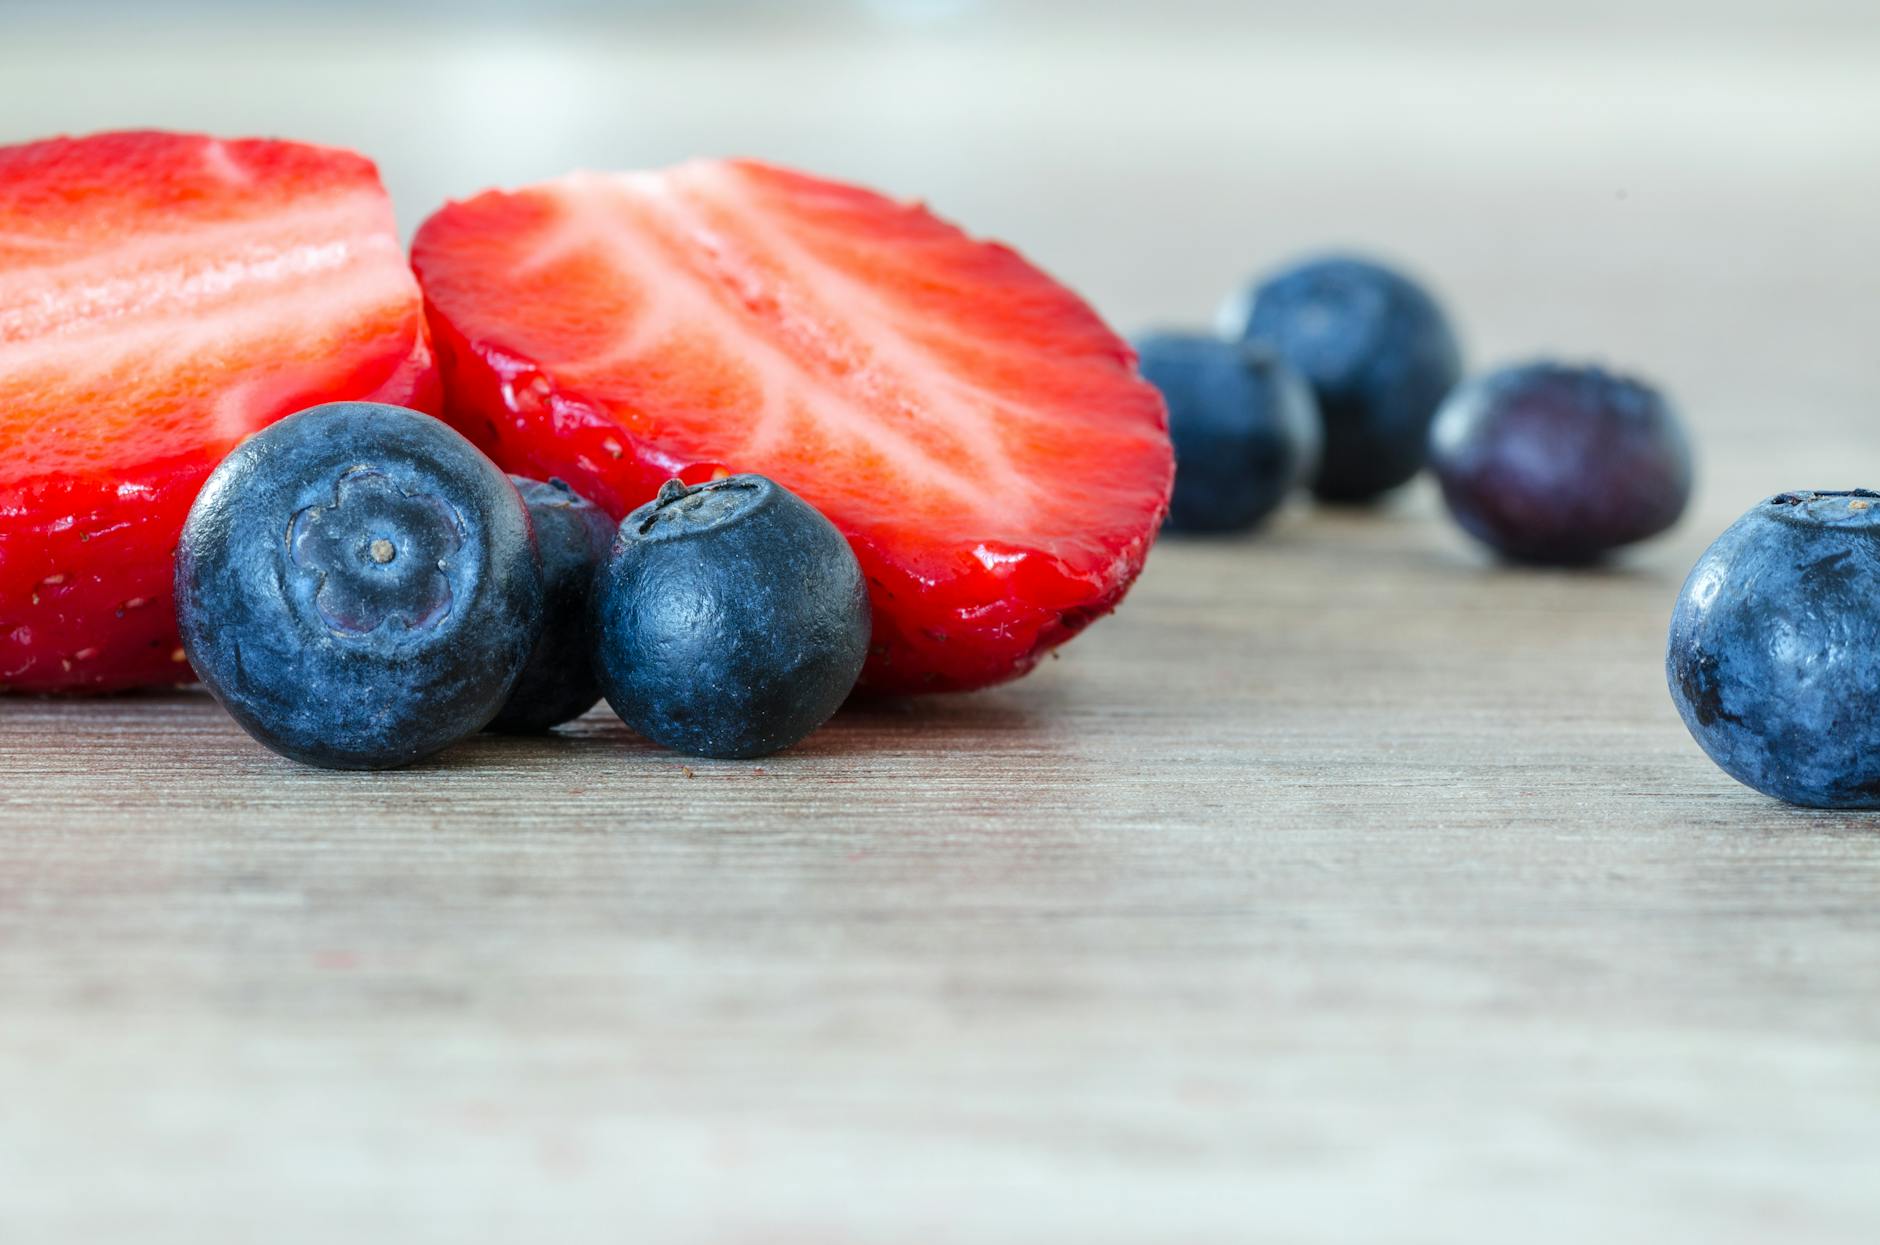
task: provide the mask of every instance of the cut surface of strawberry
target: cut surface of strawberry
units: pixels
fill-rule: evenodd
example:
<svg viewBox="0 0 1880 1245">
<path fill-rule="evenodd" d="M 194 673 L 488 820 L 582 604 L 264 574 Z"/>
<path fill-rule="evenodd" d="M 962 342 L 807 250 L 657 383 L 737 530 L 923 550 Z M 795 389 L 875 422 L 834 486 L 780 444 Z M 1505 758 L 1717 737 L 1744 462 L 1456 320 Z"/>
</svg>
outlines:
<svg viewBox="0 0 1880 1245">
<path fill-rule="evenodd" d="M 397 238 L 391 206 L 371 162 L 352 152 L 289 142 L 125 131 L 0 148 L 0 689 L 31 692 L 119 689 L 189 680 L 174 627 L 172 552 L 188 507 L 207 474 L 239 440 L 284 415 L 329 400 L 372 399 L 437 411 L 441 396 L 417 288 Z"/>
<path fill-rule="evenodd" d="M 1083 301 L 1005 246 L 973 238 L 924 209 L 857 187 L 747 161 L 699 161 L 656 172 L 575 175 L 515 192 L 494 191 L 444 207 L 421 226 L 412 251 L 445 378 L 446 416 L 513 473 L 561 477 L 618 515 L 649 499 L 663 480 L 752 471 L 774 478 L 819 508 L 850 538 L 870 582 L 876 627 L 863 685 L 880 693 L 970 689 L 1013 677 L 1117 603 L 1138 572 L 1165 510 L 1174 468 L 1160 396 L 1136 374 L 1132 352 Z"/>
</svg>

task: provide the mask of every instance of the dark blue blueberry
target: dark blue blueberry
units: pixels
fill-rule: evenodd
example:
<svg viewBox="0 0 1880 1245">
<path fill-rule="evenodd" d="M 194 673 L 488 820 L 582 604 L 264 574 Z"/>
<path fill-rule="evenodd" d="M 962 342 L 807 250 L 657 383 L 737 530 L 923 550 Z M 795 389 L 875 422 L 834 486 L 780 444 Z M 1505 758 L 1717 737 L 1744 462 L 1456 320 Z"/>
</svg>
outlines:
<svg viewBox="0 0 1880 1245">
<path fill-rule="evenodd" d="M 1460 375 L 1460 351 L 1449 323 L 1433 297 L 1409 278 L 1377 263 L 1349 256 L 1306 261 L 1281 270 L 1223 307 L 1220 328 L 1235 339 L 1267 342 L 1304 376 L 1314 390 L 1325 431 L 1322 459 L 1313 487 L 1322 500 L 1366 502 L 1410 480 L 1424 464 L 1430 419 Z"/>
<path fill-rule="evenodd" d="M 1692 490 L 1691 450 L 1677 414 L 1658 392 L 1642 383 L 1593 368 L 1536 363 L 1499 370 L 1464 383 L 1444 402 L 1431 429 L 1431 464 L 1452 514 L 1467 532 L 1511 558 L 1568 565 L 1590 562 L 1619 547 L 1654 536 L 1670 527 L 1682 514 Z"/>
<path fill-rule="evenodd" d="M 509 733 L 537 733 L 579 717 L 600 700 L 601 691 L 592 660 L 591 593 L 595 572 L 608 553 L 617 525 L 609 516 L 558 479 L 543 482 L 512 475 L 532 520 L 541 562 L 544 592 L 542 636 L 503 708 L 487 729 Z"/>
<path fill-rule="evenodd" d="M 190 510 L 176 554 L 177 607 L 184 648 L 198 676 L 249 734 L 287 757 L 328 768 L 375 769 L 406 765 L 482 728 L 501 707 L 541 633 L 542 585 L 527 511 L 511 482 L 466 440 L 439 420 L 402 408 L 365 402 L 314 407 L 277 422 L 236 448 L 210 477 Z"/>
<path fill-rule="evenodd" d="M 1671 695 L 1693 736 L 1716 763 L 1734 778 L 1758 791 L 1795 804 L 1814 807 L 1880 808 L 1880 492 L 1858 491 L 1784 493 L 1761 503 L 1723 533 L 1701 557 L 1685 583 L 1672 617 L 1665 663 Z"/>
<path fill-rule="evenodd" d="M 828 719 L 851 692 L 867 653 L 871 618 L 864 578 L 847 541 L 820 513 L 784 488 L 758 475 L 737 475 L 692 488 L 670 480 L 655 500 L 626 516 L 595 586 L 596 662 L 607 701 L 630 727 L 657 743 L 690 754 L 731 758 L 758 757 L 796 744 Z"/>
<path fill-rule="evenodd" d="M 1175 531 L 1214 532 L 1242 530 L 1254 526 L 1276 509 L 1291 489 L 1307 480 L 1316 469 L 1321 433 L 1310 390 L 1291 368 L 1266 349 L 1204 335 L 1162 332 L 1143 335 L 1136 342 L 1141 374 L 1161 391 L 1167 405 L 1178 471 L 1166 526 Z"/>
</svg>

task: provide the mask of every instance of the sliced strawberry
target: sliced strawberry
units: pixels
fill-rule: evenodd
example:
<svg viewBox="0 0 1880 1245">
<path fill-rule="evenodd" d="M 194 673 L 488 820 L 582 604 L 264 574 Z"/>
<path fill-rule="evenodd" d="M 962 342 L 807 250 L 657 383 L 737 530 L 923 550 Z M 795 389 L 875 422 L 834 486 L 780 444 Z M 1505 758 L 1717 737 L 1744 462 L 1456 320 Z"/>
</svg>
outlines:
<svg viewBox="0 0 1880 1245">
<path fill-rule="evenodd" d="M 398 243 L 390 204 L 371 162 L 354 153 L 293 143 L 142 132 L 54 140 L 0 149 L 0 688 L 25 691 L 106 690 L 188 679 L 172 617 L 172 551 L 184 517 L 205 475 L 240 439 L 280 417 L 319 401 L 368 398 L 436 409 L 441 397 L 416 286 Z"/>
<path fill-rule="evenodd" d="M 662 479 L 750 471 L 770 475 L 823 510 L 850 538 L 872 585 L 876 636 L 864 683 L 879 691 L 963 690 L 1011 678 L 1117 603 L 1139 570 L 1167 503 L 1173 464 L 1160 397 L 1135 374 L 1132 353 L 1082 301 L 1004 246 L 973 239 L 922 208 L 862 189 L 749 162 L 698 162 L 652 173 L 580 174 L 514 193 L 492 192 L 446 207 L 421 226 L 413 252 L 445 375 L 447 416 L 512 472 L 564 478 L 618 514 L 650 498 Z"/>
</svg>

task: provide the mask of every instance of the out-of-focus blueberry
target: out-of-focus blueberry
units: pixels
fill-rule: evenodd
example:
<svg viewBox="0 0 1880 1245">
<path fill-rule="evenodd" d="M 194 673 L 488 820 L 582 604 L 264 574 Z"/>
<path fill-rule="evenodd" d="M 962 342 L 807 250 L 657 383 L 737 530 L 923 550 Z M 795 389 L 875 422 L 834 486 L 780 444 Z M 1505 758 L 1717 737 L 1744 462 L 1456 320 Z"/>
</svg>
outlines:
<svg viewBox="0 0 1880 1245">
<path fill-rule="evenodd" d="M 1409 277 L 1371 259 L 1334 255 L 1296 263 L 1260 281 L 1225 304 L 1219 317 L 1222 333 L 1241 340 L 1267 342 L 1312 386 L 1324 426 L 1324 451 L 1313 487 L 1322 500 L 1366 502 L 1410 480 L 1424 464 L 1430 421 L 1438 405 L 1460 376 L 1461 354 L 1449 321 L 1433 296 Z"/>
<path fill-rule="evenodd" d="M 1154 332 L 1136 339 L 1140 372 L 1164 395 L 1177 462 L 1177 477 L 1166 526 L 1172 531 L 1221 532 L 1251 528 L 1277 509 L 1291 489 L 1309 479 L 1316 466 L 1322 435 L 1310 391 L 1287 364 L 1265 348 L 1194 333 Z"/>
<path fill-rule="evenodd" d="M 1684 511 L 1692 489 L 1692 455 L 1681 421 L 1668 402 L 1653 387 L 1595 368 L 1535 362 L 1492 372 L 1464 383 L 1442 404 L 1431 430 L 1431 464 L 1451 513 L 1467 532 L 1513 559 L 1565 564 L 1587 563 L 1614 549 L 1654 536 L 1670 527 Z"/>
<path fill-rule="evenodd" d="M 503 708 L 487 729 L 508 733 L 538 733 L 578 717 L 599 701 L 601 692 L 592 664 L 591 591 L 595 572 L 607 554 L 617 526 L 609 516 L 557 478 L 543 482 L 520 476 L 511 477 L 529 510 L 540 555 L 544 589 L 542 636 Z"/>
</svg>

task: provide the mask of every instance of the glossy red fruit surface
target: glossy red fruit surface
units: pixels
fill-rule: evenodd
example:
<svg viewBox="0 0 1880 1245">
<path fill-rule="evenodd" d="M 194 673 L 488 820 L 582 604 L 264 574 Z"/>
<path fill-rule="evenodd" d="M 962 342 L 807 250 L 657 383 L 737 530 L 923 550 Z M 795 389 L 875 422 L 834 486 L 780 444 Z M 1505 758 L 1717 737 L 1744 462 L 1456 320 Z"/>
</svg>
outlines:
<svg viewBox="0 0 1880 1245">
<path fill-rule="evenodd" d="M 759 163 L 702 161 L 655 172 L 574 175 L 516 192 L 493 191 L 445 207 L 420 227 L 413 254 L 445 377 L 447 416 L 510 472 L 565 479 L 618 516 L 651 498 L 662 480 L 754 471 L 773 478 L 815 505 L 850 539 L 869 581 L 876 625 L 863 684 L 880 693 L 970 689 L 1013 677 L 1117 603 L 1137 574 L 1167 505 L 1173 464 L 1160 396 L 1136 374 L 1132 352 L 1083 301 L 1005 246 L 973 238 L 916 204 Z"/>
<path fill-rule="evenodd" d="M 371 162 L 354 153 L 296 143 L 129 131 L 0 148 L 0 689 L 31 692 L 121 689 L 190 679 L 177 639 L 172 598 L 172 552 L 185 515 L 208 471 L 241 439 L 286 414 L 328 400 L 371 399 L 436 411 L 441 397 L 417 288 L 399 244 L 390 204 Z"/>
</svg>

